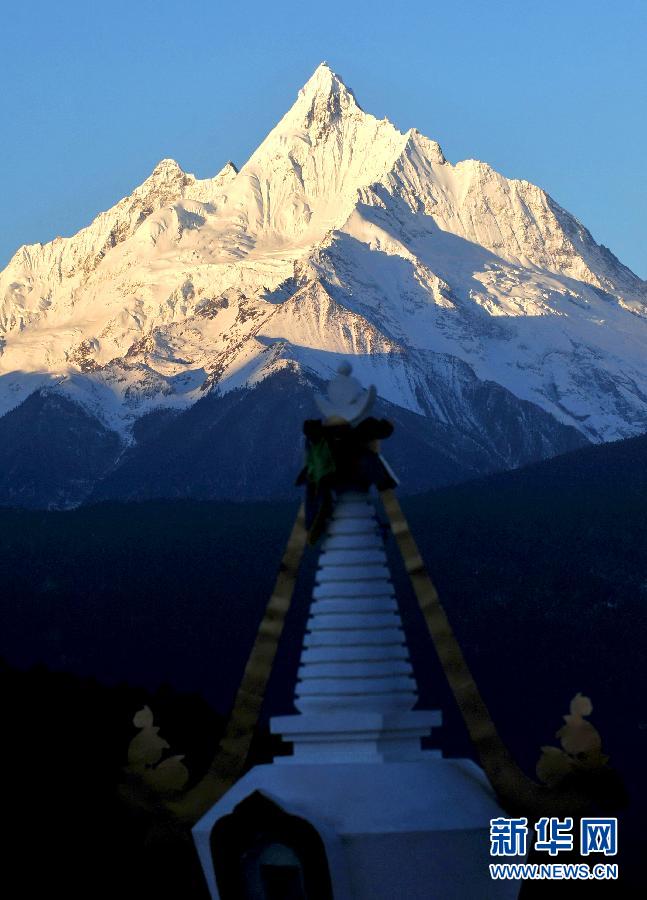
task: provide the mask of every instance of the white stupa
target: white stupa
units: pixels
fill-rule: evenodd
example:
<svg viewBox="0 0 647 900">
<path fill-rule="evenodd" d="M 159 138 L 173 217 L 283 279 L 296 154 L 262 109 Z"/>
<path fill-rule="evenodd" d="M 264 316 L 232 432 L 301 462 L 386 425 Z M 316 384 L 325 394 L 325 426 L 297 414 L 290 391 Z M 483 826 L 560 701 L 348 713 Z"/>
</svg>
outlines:
<svg viewBox="0 0 647 900">
<path fill-rule="evenodd" d="M 272 719 L 271 729 L 293 744 L 293 754 L 249 771 L 194 827 L 194 837 L 213 899 L 241 898 L 347 900 L 480 900 L 517 897 L 519 884 L 489 879 L 490 820 L 503 814 L 481 769 L 468 759 L 444 759 L 439 751 L 421 749 L 421 739 L 442 722 L 439 711 L 415 710 L 417 690 L 371 494 L 352 490 L 338 494 L 321 552 L 295 693 L 296 714 Z M 319 404 L 325 415 L 355 422 L 369 413 L 375 391 L 363 391 L 344 366 Z"/>
</svg>

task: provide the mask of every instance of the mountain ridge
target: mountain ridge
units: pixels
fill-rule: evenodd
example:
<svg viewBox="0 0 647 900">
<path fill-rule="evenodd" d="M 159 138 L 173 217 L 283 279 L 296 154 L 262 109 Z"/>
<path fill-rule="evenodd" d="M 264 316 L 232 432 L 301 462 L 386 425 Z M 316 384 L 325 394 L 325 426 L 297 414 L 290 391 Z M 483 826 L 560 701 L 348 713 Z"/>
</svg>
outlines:
<svg viewBox="0 0 647 900">
<path fill-rule="evenodd" d="M 183 413 L 208 393 L 250 389 L 281 370 L 313 380 L 328 379 L 342 358 L 351 358 L 358 378 L 375 384 L 384 402 L 455 428 L 458 444 L 466 435 L 457 416 L 448 416 L 429 388 L 445 396 L 438 374 L 449 358 L 448 372 L 469 370 L 468 380 L 500 386 L 517 403 L 536 407 L 532 425 L 548 456 L 564 449 L 563 437 L 551 439 L 544 415 L 592 443 L 631 436 L 647 429 L 647 285 L 594 240 L 587 229 L 535 184 L 504 177 L 479 160 L 448 163 L 438 143 L 412 129 L 402 133 L 389 122 L 364 112 L 339 76 L 323 63 L 298 93 L 296 101 L 239 170 L 229 162 L 211 179 L 195 179 L 173 160 L 163 159 L 139 187 L 73 237 L 21 248 L 0 275 L 0 420 L 36 390 L 56 391 L 80 406 L 129 447 L 136 443 L 136 421 L 155 410 Z M 470 399 L 462 410 L 465 421 L 479 419 L 491 455 L 506 421 L 484 421 Z M 518 465 L 529 459 L 509 457 L 505 465 Z"/>
</svg>

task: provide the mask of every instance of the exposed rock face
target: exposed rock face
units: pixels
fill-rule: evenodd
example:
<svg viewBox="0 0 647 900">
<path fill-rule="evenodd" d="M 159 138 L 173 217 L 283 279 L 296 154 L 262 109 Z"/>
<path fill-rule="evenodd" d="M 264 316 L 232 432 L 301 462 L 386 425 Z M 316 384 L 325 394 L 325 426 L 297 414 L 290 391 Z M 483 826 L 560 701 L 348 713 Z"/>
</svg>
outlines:
<svg viewBox="0 0 647 900">
<path fill-rule="evenodd" d="M 353 357 L 354 372 L 364 383 L 375 383 L 382 400 L 445 437 L 437 447 L 455 460 L 456 474 L 512 466 L 582 444 L 633 435 L 647 429 L 647 287 L 539 187 L 501 176 L 484 163 L 471 160 L 450 164 L 436 143 L 413 130 L 404 133 L 364 112 L 341 80 L 323 63 L 298 95 L 296 102 L 238 173 L 230 162 L 212 179 L 197 180 L 171 160 L 163 160 L 143 184 L 75 236 L 20 248 L 0 277 L 0 417 L 41 387 L 72 400 L 129 446 L 136 442 L 140 417 L 163 410 L 176 425 L 199 399 L 254 388 L 270 375 L 284 372 L 296 398 L 303 383 L 328 378 L 342 357 Z"/>
</svg>

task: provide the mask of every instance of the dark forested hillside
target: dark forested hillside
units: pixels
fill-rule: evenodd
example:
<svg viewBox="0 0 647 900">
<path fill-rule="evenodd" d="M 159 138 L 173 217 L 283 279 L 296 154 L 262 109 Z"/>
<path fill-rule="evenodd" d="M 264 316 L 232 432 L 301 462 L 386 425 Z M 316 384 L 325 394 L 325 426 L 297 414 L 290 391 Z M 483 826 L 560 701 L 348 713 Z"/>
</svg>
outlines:
<svg viewBox="0 0 647 900">
<path fill-rule="evenodd" d="M 179 751 L 188 718 L 201 720 L 190 727 L 214 736 L 213 715 L 227 712 L 296 508 L 296 504 L 224 504 L 183 501 L 124 505 L 102 504 L 69 512 L 0 511 L 0 580 L 4 610 L 0 652 L 10 666 L 2 685 L 8 732 L 4 770 L 35 784 L 42 803 L 50 788 L 61 803 L 57 771 L 90 785 L 98 768 L 115 781 L 124 761 L 132 715 L 144 695 L 161 708 Z M 644 799 L 647 738 L 645 640 L 647 636 L 647 438 L 585 449 L 526 469 L 406 499 L 403 505 L 469 662 L 503 736 L 522 765 L 531 773 L 542 745 L 553 743 L 571 698 L 579 691 L 593 698 L 593 720 L 631 798 L 623 841 L 628 850 L 627 873 L 638 842 L 639 797 Z M 389 548 L 424 703 L 442 706 L 445 724 L 437 739 L 447 754 L 470 754 L 470 749 L 390 538 Z M 308 555 L 267 701 L 267 714 L 287 712 L 316 554 Z M 158 691 L 188 691 L 204 698 L 170 708 Z M 95 707 L 108 697 L 110 711 L 100 729 Z M 67 675 L 25 672 L 36 663 Z M 203 763 L 198 751 L 187 762 L 198 770 Z M 185 746 L 201 744 L 189 727 Z M 60 760 L 75 757 L 80 763 L 61 767 Z M 103 687 L 77 680 L 98 677 Z"/>
</svg>

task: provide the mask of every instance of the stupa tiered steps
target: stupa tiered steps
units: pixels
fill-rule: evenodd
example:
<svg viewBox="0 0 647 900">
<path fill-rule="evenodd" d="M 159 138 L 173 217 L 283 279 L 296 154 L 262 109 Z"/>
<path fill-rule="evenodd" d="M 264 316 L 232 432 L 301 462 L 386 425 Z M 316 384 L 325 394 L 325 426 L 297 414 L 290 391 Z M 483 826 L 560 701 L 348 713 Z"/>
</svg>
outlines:
<svg viewBox="0 0 647 900">
<path fill-rule="evenodd" d="M 299 673 L 296 706 L 302 713 L 335 710 L 411 710 L 418 698 L 383 543 L 373 504 L 367 494 L 349 492 L 339 496 L 322 548 Z"/>
<path fill-rule="evenodd" d="M 420 739 L 441 723 L 440 711 L 413 711 L 418 695 L 387 560 L 382 533 L 370 493 L 354 491 L 338 493 L 321 551 L 295 692 L 295 705 L 300 715 L 272 719 L 272 727 L 294 744 L 294 755 L 276 759 L 281 765 L 317 760 L 340 762 L 420 759 L 422 752 Z"/>
</svg>

